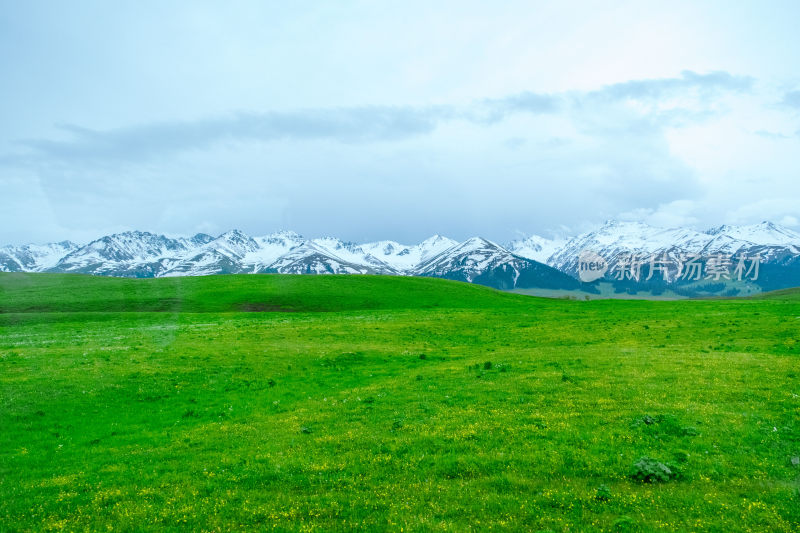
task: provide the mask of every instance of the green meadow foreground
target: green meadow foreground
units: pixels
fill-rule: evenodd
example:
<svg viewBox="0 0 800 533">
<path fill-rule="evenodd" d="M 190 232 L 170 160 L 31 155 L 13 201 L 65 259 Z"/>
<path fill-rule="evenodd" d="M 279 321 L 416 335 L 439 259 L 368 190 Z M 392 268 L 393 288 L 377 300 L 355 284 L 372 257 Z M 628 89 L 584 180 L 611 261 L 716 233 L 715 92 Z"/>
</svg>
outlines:
<svg viewBox="0 0 800 533">
<path fill-rule="evenodd" d="M 0 274 L 0 531 L 164 530 L 211 531 L 245 530 L 540 531 L 797 531 L 800 519 L 800 292 L 784 291 L 761 299 L 692 301 L 565 301 L 540 299 L 442 280 L 392 277 L 263 275 L 137 280 L 34 274 Z"/>
</svg>

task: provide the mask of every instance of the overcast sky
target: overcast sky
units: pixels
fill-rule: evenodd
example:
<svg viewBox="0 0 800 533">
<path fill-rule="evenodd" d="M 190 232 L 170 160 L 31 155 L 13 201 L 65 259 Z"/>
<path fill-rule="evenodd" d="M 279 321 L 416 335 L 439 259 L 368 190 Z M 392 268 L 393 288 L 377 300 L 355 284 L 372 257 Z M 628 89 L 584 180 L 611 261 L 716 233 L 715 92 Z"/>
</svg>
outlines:
<svg viewBox="0 0 800 533">
<path fill-rule="evenodd" d="M 502 242 L 523 234 L 575 233 L 611 218 L 634 219 L 665 226 L 687 225 L 700 228 L 726 223 L 750 223 L 768 219 L 800 230 L 800 1 L 602 2 L 372 2 L 31 1 L 0 0 L 0 244 L 91 239 L 110 232 L 137 229 L 169 234 L 218 233 L 235 227 L 257 236 L 288 228 L 309 236 L 334 235 L 353 241 L 392 239 L 412 244 L 436 232 L 458 239 L 478 234 Z"/>
</svg>

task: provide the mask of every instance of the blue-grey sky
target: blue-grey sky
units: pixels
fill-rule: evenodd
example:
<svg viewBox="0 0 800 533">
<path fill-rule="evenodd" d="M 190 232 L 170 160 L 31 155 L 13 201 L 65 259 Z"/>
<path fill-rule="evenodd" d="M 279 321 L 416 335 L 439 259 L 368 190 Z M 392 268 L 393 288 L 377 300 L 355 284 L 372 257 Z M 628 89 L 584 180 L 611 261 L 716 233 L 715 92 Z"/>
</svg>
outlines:
<svg viewBox="0 0 800 533">
<path fill-rule="evenodd" d="M 503 242 L 522 233 L 549 235 L 580 231 L 609 218 L 637 219 L 657 225 L 706 227 L 723 223 L 749 223 L 769 219 L 798 229 L 800 213 L 800 2 L 776 1 L 388 2 L 19 1 L 0 0 L 0 244 L 70 239 L 82 242 L 110 232 L 137 229 L 173 234 L 218 233 L 235 227 L 256 235 L 289 228 L 309 236 L 334 235 L 353 241 L 391 239 L 412 243 L 438 232 L 459 239 L 477 234 Z"/>
</svg>

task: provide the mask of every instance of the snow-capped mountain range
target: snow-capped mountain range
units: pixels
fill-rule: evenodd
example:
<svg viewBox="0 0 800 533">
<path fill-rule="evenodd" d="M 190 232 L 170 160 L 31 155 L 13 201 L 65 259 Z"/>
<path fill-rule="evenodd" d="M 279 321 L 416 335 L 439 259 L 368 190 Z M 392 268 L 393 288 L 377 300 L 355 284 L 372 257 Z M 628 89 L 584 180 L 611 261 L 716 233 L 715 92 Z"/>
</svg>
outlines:
<svg viewBox="0 0 800 533">
<path fill-rule="evenodd" d="M 678 257 L 687 254 L 710 256 L 714 254 L 757 254 L 765 264 L 778 266 L 791 272 L 790 276 L 778 275 L 779 284 L 800 284 L 800 233 L 769 222 L 745 226 L 721 226 L 705 231 L 682 228 L 658 228 L 638 222 L 608 221 L 599 228 L 568 239 L 549 239 L 535 235 L 502 245 L 476 236 L 461 243 L 437 234 L 413 246 L 387 241 L 357 244 L 330 237 L 307 239 L 289 230 L 258 237 L 253 237 L 234 229 L 215 237 L 202 233 L 189 237 L 173 238 L 147 232 L 132 231 L 106 236 L 82 246 L 68 241 L 42 245 L 7 246 L 0 248 L 0 272 L 57 272 L 132 277 L 161 277 L 228 273 L 381 274 L 431 276 L 482 284 L 504 289 L 532 287 L 572 289 L 582 286 L 577 280 L 578 258 L 582 251 L 591 250 L 612 264 L 627 255 Z"/>
<path fill-rule="evenodd" d="M 638 222 L 607 221 L 599 229 L 579 235 L 565 242 L 546 260 L 547 264 L 572 275 L 577 275 L 579 253 L 585 250 L 593 251 L 614 265 L 622 256 L 634 254 L 645 260 L 651 257 L 664 257 L 674 260 L 681 256 L 691 255 L 708 258 L 720 254 L 727 256 L 741 254 L 750 257 L 759 256 L 765 263 L 791 260 L 800 254 L 800 234 L 784 227 L 768 222 L 744 226 L 721 226 L 702 232 L 687 228 L 659 228 Z"/>
</svg>

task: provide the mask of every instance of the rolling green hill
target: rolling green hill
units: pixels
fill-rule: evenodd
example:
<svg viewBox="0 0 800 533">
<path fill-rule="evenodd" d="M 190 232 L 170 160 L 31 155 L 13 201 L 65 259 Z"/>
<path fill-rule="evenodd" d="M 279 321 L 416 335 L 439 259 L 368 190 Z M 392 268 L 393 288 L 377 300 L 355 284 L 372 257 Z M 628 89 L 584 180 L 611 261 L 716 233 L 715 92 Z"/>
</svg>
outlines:
<svg viewBox="0 0 800 533">
<path fill-rule="evenodd" d="M 112 278 L 70 274 L 15 274 L 0 274 L 0 312 L 58 312 L 81 311 L 104 312 L 229 312 L 255 310 L 304 312 L 380 309 L 422 309 L 434 307 L 471 307 L 480 306 L 497 307 L 521 299 L 485 287 L 428 278 L 361 275 L 310 277 L 306 275 L 226 275 L 146 279 Z"/>
<path fill-rule="evenodd" d="M 787 301 L 796 301 L 800 300 L 800 288 L 792 288 L 788 289 L 784 289 L 753 295 L 752 298 L 757 299 L 786 300 Z"/>
<path fill-rule="evenodd" d="M 797 290 L 756 299 L 699 301 L 572 301 L 540 299 L 444 280 L 400 277 L 244 275 L 138 280 L 38 274 L 0 274 L 0 531 L 166 530 L 209 531 L 247 530 L 624 531 L 795 531 L 800 525 L 800 303 Z"/>
</svg>

